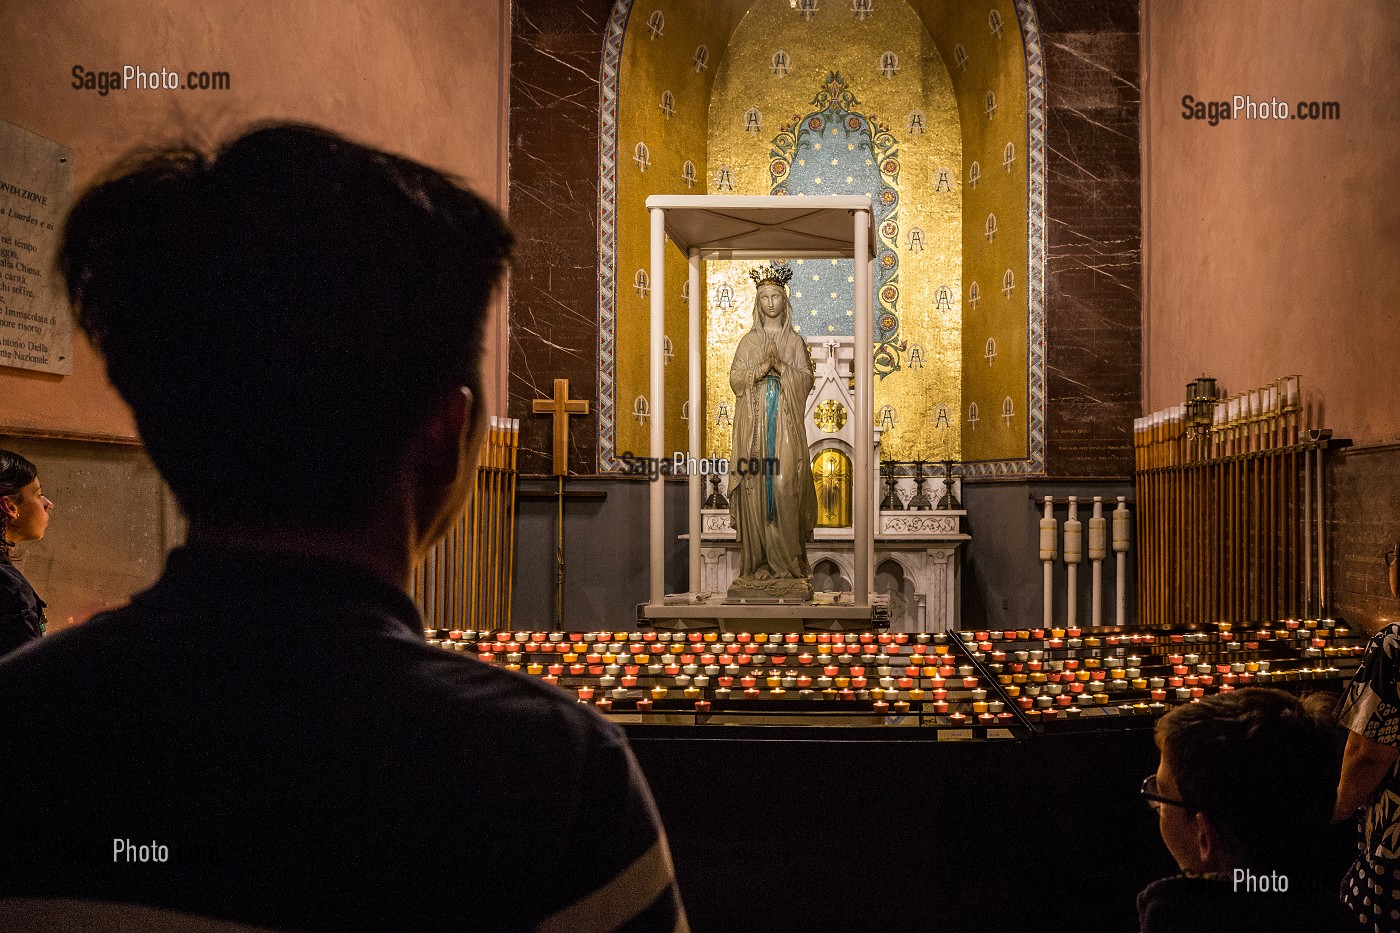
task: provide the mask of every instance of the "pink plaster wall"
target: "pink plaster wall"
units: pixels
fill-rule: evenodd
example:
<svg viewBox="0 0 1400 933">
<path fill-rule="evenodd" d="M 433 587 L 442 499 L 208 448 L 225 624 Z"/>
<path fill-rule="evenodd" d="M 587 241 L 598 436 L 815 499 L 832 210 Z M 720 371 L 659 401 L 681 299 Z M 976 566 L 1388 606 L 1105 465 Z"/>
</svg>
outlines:
<svg viewBox="0 0 1400 933">
<path fill-rule="evenodd" d="M 76 189 L 80 191 L 115 158 L 132 149 L 186 137 L 217 142 L 251 121 L 276 118 L 311 122 L 454 173 L 503 207 L 505 196 L 503 77 L 507 69 L 508 0 L 252 0 L 235 4 L 200 0 L 0 0 L 0 118 L 70 147 L 74 151 Z M 109 387 L 94 352 L 79 337 L 75 339 L 73 374 L 62 378 L 0 367 L 0 428 L 125 437 L 134 435 L 130 414 Z M 122 65 L 231 72 L 231 91 L 127 91 L 102 95 L 70 88 L 75 63 L 89 70 L 120 70 Z M 487 392 L 503 397 L 505 348 L 499 302 Z M 493 412 L 503 406 L 489 398 Z"/>
<path fill-rule="evenodd" d="M 1400 4 L 1381 0 L 1144 0 L 1142 32 L 1144 73 L 1144 231 L 1146 291 L 1144 318 L 1144 403 L 1147 411 L 1181 403 L 1185 384 L 1203 372 L 1217 377 L 1231 393 L 1267 383 L 1282 374 L 1301 373 L 1304 395 L 1324 424 L 1361 445 L 1400 441 L 1400 207 Z M 1284 100 L 1340 101 L 1341 121 L 1222 122 L 1215 127 L 1180 116 L 1185 94 L 1204 100 L 1229 100 L 1236 94 Z"/>
</svg>

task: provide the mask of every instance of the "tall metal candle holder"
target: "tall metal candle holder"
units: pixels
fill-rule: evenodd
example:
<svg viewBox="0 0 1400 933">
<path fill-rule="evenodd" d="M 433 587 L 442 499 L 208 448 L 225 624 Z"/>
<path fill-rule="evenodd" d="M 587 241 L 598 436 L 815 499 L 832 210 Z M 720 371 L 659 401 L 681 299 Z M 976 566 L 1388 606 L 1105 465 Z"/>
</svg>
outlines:
<svg viewBox="0 0 1400 933">
<path fill-rule="evenodd" d="M 947 511 L 961 510 L 962 504 L 954 492 L 954 473 L 955 461 L 946 459 L 943 463 L 945 471 L 944 478 L 944 492 L 937 504 L 936 509 Z"/>
<path fill-rule="evenodd" d="M 907 508 L 912 511 L 932 510 L 933 506 L 924 488 L 925 480 L 924 469 L 925 461 L 919 460 L 915 463 L 916 490 L 915 494 L 909 501 Z"/>
<path fill-rule="evenodd" d="M 886 488 L 885 494 L 880 504 L 880 511 L 893 511 L 904 510 L 905 507 L 900 498 L 896 489 L 897 480 L 895 475 L 896 465 L 893 461 L 884 461 L 881 465 L 881 473 L 884 477 L 884 481 Z"/>
</svg>

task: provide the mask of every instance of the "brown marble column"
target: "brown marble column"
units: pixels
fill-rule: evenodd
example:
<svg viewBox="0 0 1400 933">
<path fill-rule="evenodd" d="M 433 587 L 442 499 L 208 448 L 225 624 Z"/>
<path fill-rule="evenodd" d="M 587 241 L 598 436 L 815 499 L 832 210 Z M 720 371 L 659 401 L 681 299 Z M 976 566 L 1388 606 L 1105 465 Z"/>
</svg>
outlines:
<svg viewBox="0 0 1400 933">
<path fill-rule="evenodd" d="M 550 473 L 550 419 L 531 415 L 531 399 L 550 396 L 555 378 L 568 378 L 575 397 L 590 401 L 590 413 L 570 425 L 569 471 L 588 474 L 596 472 L 598 357 L 598 268 L 599 80 L 605 27 L 611 8 L 610 0 L 513 0 L 510 77 L 510 223 L 518 238 L 509 301 L 510 337 L 509 412 L 522 421 L 520 468 L 522 473 Z"/>
<path fill-rule="evenodd" d="M 1056 477 L 1128 477 L 1132 474 L 1131 426 L 1141 407 L 1142 318 L 1139 4 L 1134 0 L 1040 0 L 1036 4 L 1045 50 L 1047 82 L 1047 472 Z"/>
</svg>

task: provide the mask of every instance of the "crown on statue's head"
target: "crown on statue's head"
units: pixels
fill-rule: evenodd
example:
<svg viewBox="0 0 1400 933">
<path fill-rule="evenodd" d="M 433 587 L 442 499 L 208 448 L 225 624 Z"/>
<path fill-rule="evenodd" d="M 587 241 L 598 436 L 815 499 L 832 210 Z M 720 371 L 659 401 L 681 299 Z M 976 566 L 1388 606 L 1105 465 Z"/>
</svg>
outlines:
<svg viewBox="0 0 1400 933">
<path fill-rule="evenodd" d="M 757 288 L 765 284 L 775 284 L 785 288 L 793 276 L 793 270 L 785 265 L 767 264 L 750 271 L 750 276 Z"/>
</svg>

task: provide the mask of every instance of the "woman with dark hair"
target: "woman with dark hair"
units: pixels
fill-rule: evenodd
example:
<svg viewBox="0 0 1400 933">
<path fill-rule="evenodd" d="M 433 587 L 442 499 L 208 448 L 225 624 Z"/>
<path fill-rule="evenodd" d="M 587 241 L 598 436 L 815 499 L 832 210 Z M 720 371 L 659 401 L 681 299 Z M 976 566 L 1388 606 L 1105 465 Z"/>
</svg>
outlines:
<svg viewBox="0 0 1400 933">
<path fill-rule="evenodd" d="M 38 540 L 44 535 L 53 504 L 42 492 L 35 465 L 21 455 L 0 449 L 0 657 L 40 637 L 45 629 L 44 603 L 11 561 L 11 548 L 20 542 Z"/>
</svg>

